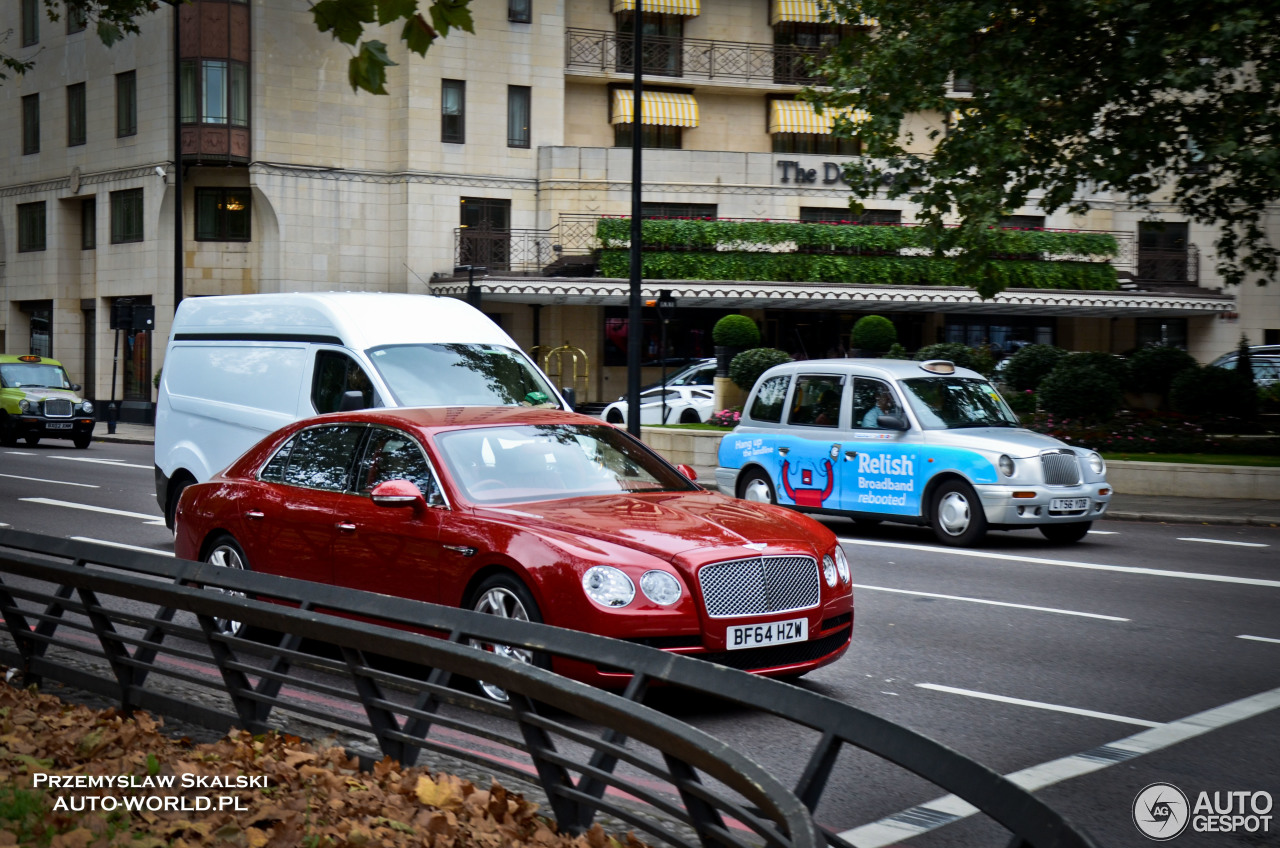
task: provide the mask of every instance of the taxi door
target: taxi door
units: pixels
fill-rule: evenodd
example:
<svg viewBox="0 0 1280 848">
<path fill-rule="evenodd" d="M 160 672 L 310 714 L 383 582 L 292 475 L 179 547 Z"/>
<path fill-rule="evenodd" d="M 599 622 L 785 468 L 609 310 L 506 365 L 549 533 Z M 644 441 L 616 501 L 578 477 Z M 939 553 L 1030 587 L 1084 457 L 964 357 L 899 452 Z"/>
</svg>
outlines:
<svg viewBox="0 0 1280 848">
<path fill-rule="evenodd" d="M 850 429 L 842 449 L 837 473 L 840 509 L 852 512 L 897 515 L 919 515 L 921 511 L 921 495 L 926 477 L 919 432 L 888 429 L 877 423 L 881 415 L 905 416 L 903 399 L 890 383 L 876 378 L 857 377 L 852 379 Z"/>
<path fill-rule="evenodd" d="M 843 433 L 840 424 L 848 415 L 848 376 L 835 374 L 801 373 L 796 376 L 785 421 L 786 429 L 776 438 L 777 464 L 775 475 L 775 495 L 780 504 L 817 509 L 836 509 L 840 498 L 840 481 L 836 468 L 840 453 Z"/>
</svg>

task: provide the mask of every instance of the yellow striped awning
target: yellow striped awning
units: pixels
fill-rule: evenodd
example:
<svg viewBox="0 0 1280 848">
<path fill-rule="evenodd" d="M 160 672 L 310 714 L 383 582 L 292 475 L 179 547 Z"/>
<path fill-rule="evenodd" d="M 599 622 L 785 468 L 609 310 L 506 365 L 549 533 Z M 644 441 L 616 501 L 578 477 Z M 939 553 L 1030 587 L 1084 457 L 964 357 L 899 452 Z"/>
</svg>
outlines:
<svg viewBox="0 0 1280 848">
<path fill-rule="evenodd" d="M 687 127 L 699 127 L 699 114 L 697 102 L 694 95 L 664 92 L 642 91 L 642 106 L 641 123 L 647 125 L 661 125 Z M 633 91 L 626 89 L 615 89 L 613 93 L 612 114 L 612 124 L 633 124 Z"/>
<path fill-rule="evenodd" d="M 700 15 L 700 0 L 641 0 L 643 12 L 667 14 L 692 17 Z M 612 0 L 612 13 L 634 11 L 637 0 Z"/>
<path fill-rule="evenodd" d="M 775 25 L 782 22 L 809 23 L 849 23 L 834 10 L 826 0 L 773 0 L 770 25 Z M 861 15 L 856 25 L 865 26 L 875 26 L 876 20 Z"/>
<path fill-rule="evenodd" d="M 803 101 L 773 100 L 771 106 L 768 133 L 783 133 L 831 134 L 837 115 L 844 113 L 855 123 L 861 123 L 869 119 L 870 115 L 863 110 L 837 110 L 828 108 L 821 114 L 815 113 L 813 104 Z"/>
</svg>

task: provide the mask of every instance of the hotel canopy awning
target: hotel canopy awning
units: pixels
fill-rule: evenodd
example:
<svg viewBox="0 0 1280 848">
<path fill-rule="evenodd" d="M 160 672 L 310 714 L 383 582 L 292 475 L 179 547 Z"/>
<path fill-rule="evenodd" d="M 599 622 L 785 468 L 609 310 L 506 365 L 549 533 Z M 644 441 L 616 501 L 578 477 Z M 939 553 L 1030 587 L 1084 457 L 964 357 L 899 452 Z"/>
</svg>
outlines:
<svg viewBox="0 0 1280 848">
<path fill-rule="evenodd" d="M 646 13 L 656 13 L 693 17 L 700 15 L 700 0 L 641 0 L 642 11 Z M 612 0 L 611 10 L 613 13 L 634 11 L 636 4 L 635 0 Z"/>
<path fill-rule="evenodd" d="M 641 123 L 645 125 L 660 125 L 686 127 L 697 127 L 699 123 L 699 114 L 697 101 L 693 95 L 665 92 L 642 91 L 642 104 Z M 613 93 L 611 124 L 632 124 L 634 93 L 628 89 L 616 89 Z"/>
<path fill-rule="evenodd" d="M 781 23 L 820 23 L 851 24 L 859 26 L 874 26 L 876 21 L 863 15 L 854 23 L 839 16 L 831 6 L 823 0 L 773 0 L 770 22 L 771 26 Z"/>
<path fill-rule="evenodd" d="M 853 123 L 859 123 L 869 120 L 870 116 L 865 110 L 837 110 L 828 108 L 821 114 L 815 113 L 813 104 L 806 101 L 772 100 L 771 105 L 768 131 L 770 134 L 781 133 L 831 134 L 837 115 L 846 114 Z"/>
</svg>

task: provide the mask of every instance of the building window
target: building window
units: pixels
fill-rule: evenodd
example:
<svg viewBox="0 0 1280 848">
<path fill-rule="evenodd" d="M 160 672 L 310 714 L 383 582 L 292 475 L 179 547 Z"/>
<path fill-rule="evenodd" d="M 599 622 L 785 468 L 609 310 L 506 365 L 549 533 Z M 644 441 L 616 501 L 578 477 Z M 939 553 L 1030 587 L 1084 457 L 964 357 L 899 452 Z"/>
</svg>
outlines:
<svg viewBox="0 0 1280 848">
<path fill-rule="evenodd" d="M 197 188 L 195 198 L 195 236 L 198 241 L 251 241 L 250 192 L 248 188 Z"/>
<path fill-rule="evenodd" d="M 97 226 L 96 205 L 96 197 L 88 197 L 81 202 L 80 216 L 81 230 L 81 248 L 87 250 L 96 248 L 96 230 Z"/>
<path fill-rule="evenodd" d="M 512 22 L 527 23 L 531 23 L 531 0 L 508 0 L 508 20 Z"/>
<path fill-rule="evenodd" d="M 18 205 L 18 252 L 27 252 L 42 251 L 46 249 L 46 205 L 44 201 Z"/>
<path fill-rule="evenodd" d="M 511 203 L 510 199 L 494 198 L 462 197 L 460 201 L 460 225 L 458 264 L 482 266 L 491 270 L 509 270 L 511 258 Z"/>
<path fill-rule="evenodd" d="M 110 196 L 111 208 L 111 243 L 116 244 L 143 241 L 144 234 L 143 221 L 143 189 L 139 188 L 112 192 Z"/>
<path fill-rule="evenodd" d="M 1029 344 L 1055 344 L 1056 319 L 1013 316 L 996 317 L 982 316 L 946 315 L 939 341 L 962 344 L 972 347 L 988 345 L 1003 355 L 1011 354 Z"/>
<path fill-rule="evenodd" d="M 130 71 L 116 75 L 116 101 L 117 137 L 131 136 L 137 134 L 137 94 L 136 71 Z"/>
<path fill-rule="evenodd" d="M 844 156 L 861 156 L 861 141 L 857 138 L 844 138 L 828 133 L 798 133 L 778 132 L 772 134 L 773 153 L 835 155 Z"/>
<path fill-rule="evenodd" d="M 87 11 L 82 7 L 72 6 L 68 5 L 66 12 L 66 33 L 69 35 L 84 31 L 87 26 Z"/>
<path fill-rule="evenodd" d="M 37 44 L 39 40 L 39 12 L 40 0 L 21 0 L 22 28 L 22 46 L 26 47 Z"/>
<path fill-rule="evenodd" d="M 642 64 L 644 73 L 667 76 L 682 76 L 683 54 L 683 30 L 684 18 L 677 15 L 658 13 L 644 13 L 642 20 Z M 634 11 L 627 11 L 616 14 L 617 44 L 615 70 L 621 73 L 632 73 L 632 56 L 634 45 Z"/>
<path fill-rule="evenodd" d="M 641 206 L 641 218 L 696 218 L 715 219 L 717 215 L 717 204 L 645 202 Z"/>
<path fill-rule="evenodd" d="M 656 149 L 682 149 L 682 133 L 683 127 L 675 126 L 642 124 L 641 133 L 641 148 Z M 632 144 L 632 124 L 615 124 L 615 147 L 631 148 Z"/>
<path fill-rule="evenodd" d="M 465 81 L 447 79 L 442 81 L 442 142 L 460 144 L 465 142 Z"/>
<path fill-rule="evenodd" d="M 861 215 L 854 215 L 847 207 L 839 208 L 817 207 L 800 207 L 800 218 L 801 222 L 818 223 L 854 223 L 863 225 L 884 224 L 901 224 L 902 214 L 900 210 L 887 210 L 865 209 Z"/>
<path fill-rule="evenodd" d="M 508 86 L 508 146 L 515 148 L 527 148 L 531 147 L 530 126 L 531 100 L 531 87 L 525 86 Z"/>
<path fill-rule="evenodd" d="M 23 155 L 37 154 L 40 149 L 40 120 L 39 97 L 38 93 L 22 97 L 23 145 Z"/>
<path fill-rule="evenodd" d="M 1045 225 L 1045 216 L 1041 215 L 1010 215 L 1001 219 L 999 226 L 1006 229 L 1044 229 Z"/>
<path fill-rule="evenodd" d="M 68 146 L 77 146 L 86 144 L 86 87 L 84 83 L 67 86 L 67 114 Z"/>
<path fill-rule="evenodd" d="M 51 358 L 53 354 L 52 343 L 52 301 L 18 302 L 18 309 L 28 318 L 28 331 L 29 337 L 28 352 L 34 355 Z"/>
<path fill-rule="evenodd" d="M 1177 347 L 1186 350 L 1188 342 L 1188 321 L 1184 318 L 1139 318 L 1135 319 L 1136 343 L 1138 348 L 1150 346 Z"/>
<path fill-rule="evenodd" d="M 249 94 L 248 67 L 246 63 L 221 59 L 183 60 L 180 71 L 180 85 L 181 121 L 185 124 L 197 123 L 240 126 L 247 126 L 249 122 Z"/>
</svg>

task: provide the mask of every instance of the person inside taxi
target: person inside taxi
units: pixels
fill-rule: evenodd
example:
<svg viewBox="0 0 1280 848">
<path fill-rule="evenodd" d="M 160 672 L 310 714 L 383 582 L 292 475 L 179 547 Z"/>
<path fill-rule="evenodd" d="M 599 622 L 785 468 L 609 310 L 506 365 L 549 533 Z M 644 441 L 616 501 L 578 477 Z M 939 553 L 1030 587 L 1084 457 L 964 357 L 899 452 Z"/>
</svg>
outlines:
<svg viewBox="0 0 1280 848">
<path fill-rule="evenodd" d="M 898 408 L 890 392 L 887 387 L 882 386 L 877 390 L 875 405 L 864 414 L 861 423 L 862 428 L 880 428 L 879 419 L 882 415 L 889 415 L 898 414 Z"/>
</svg>

